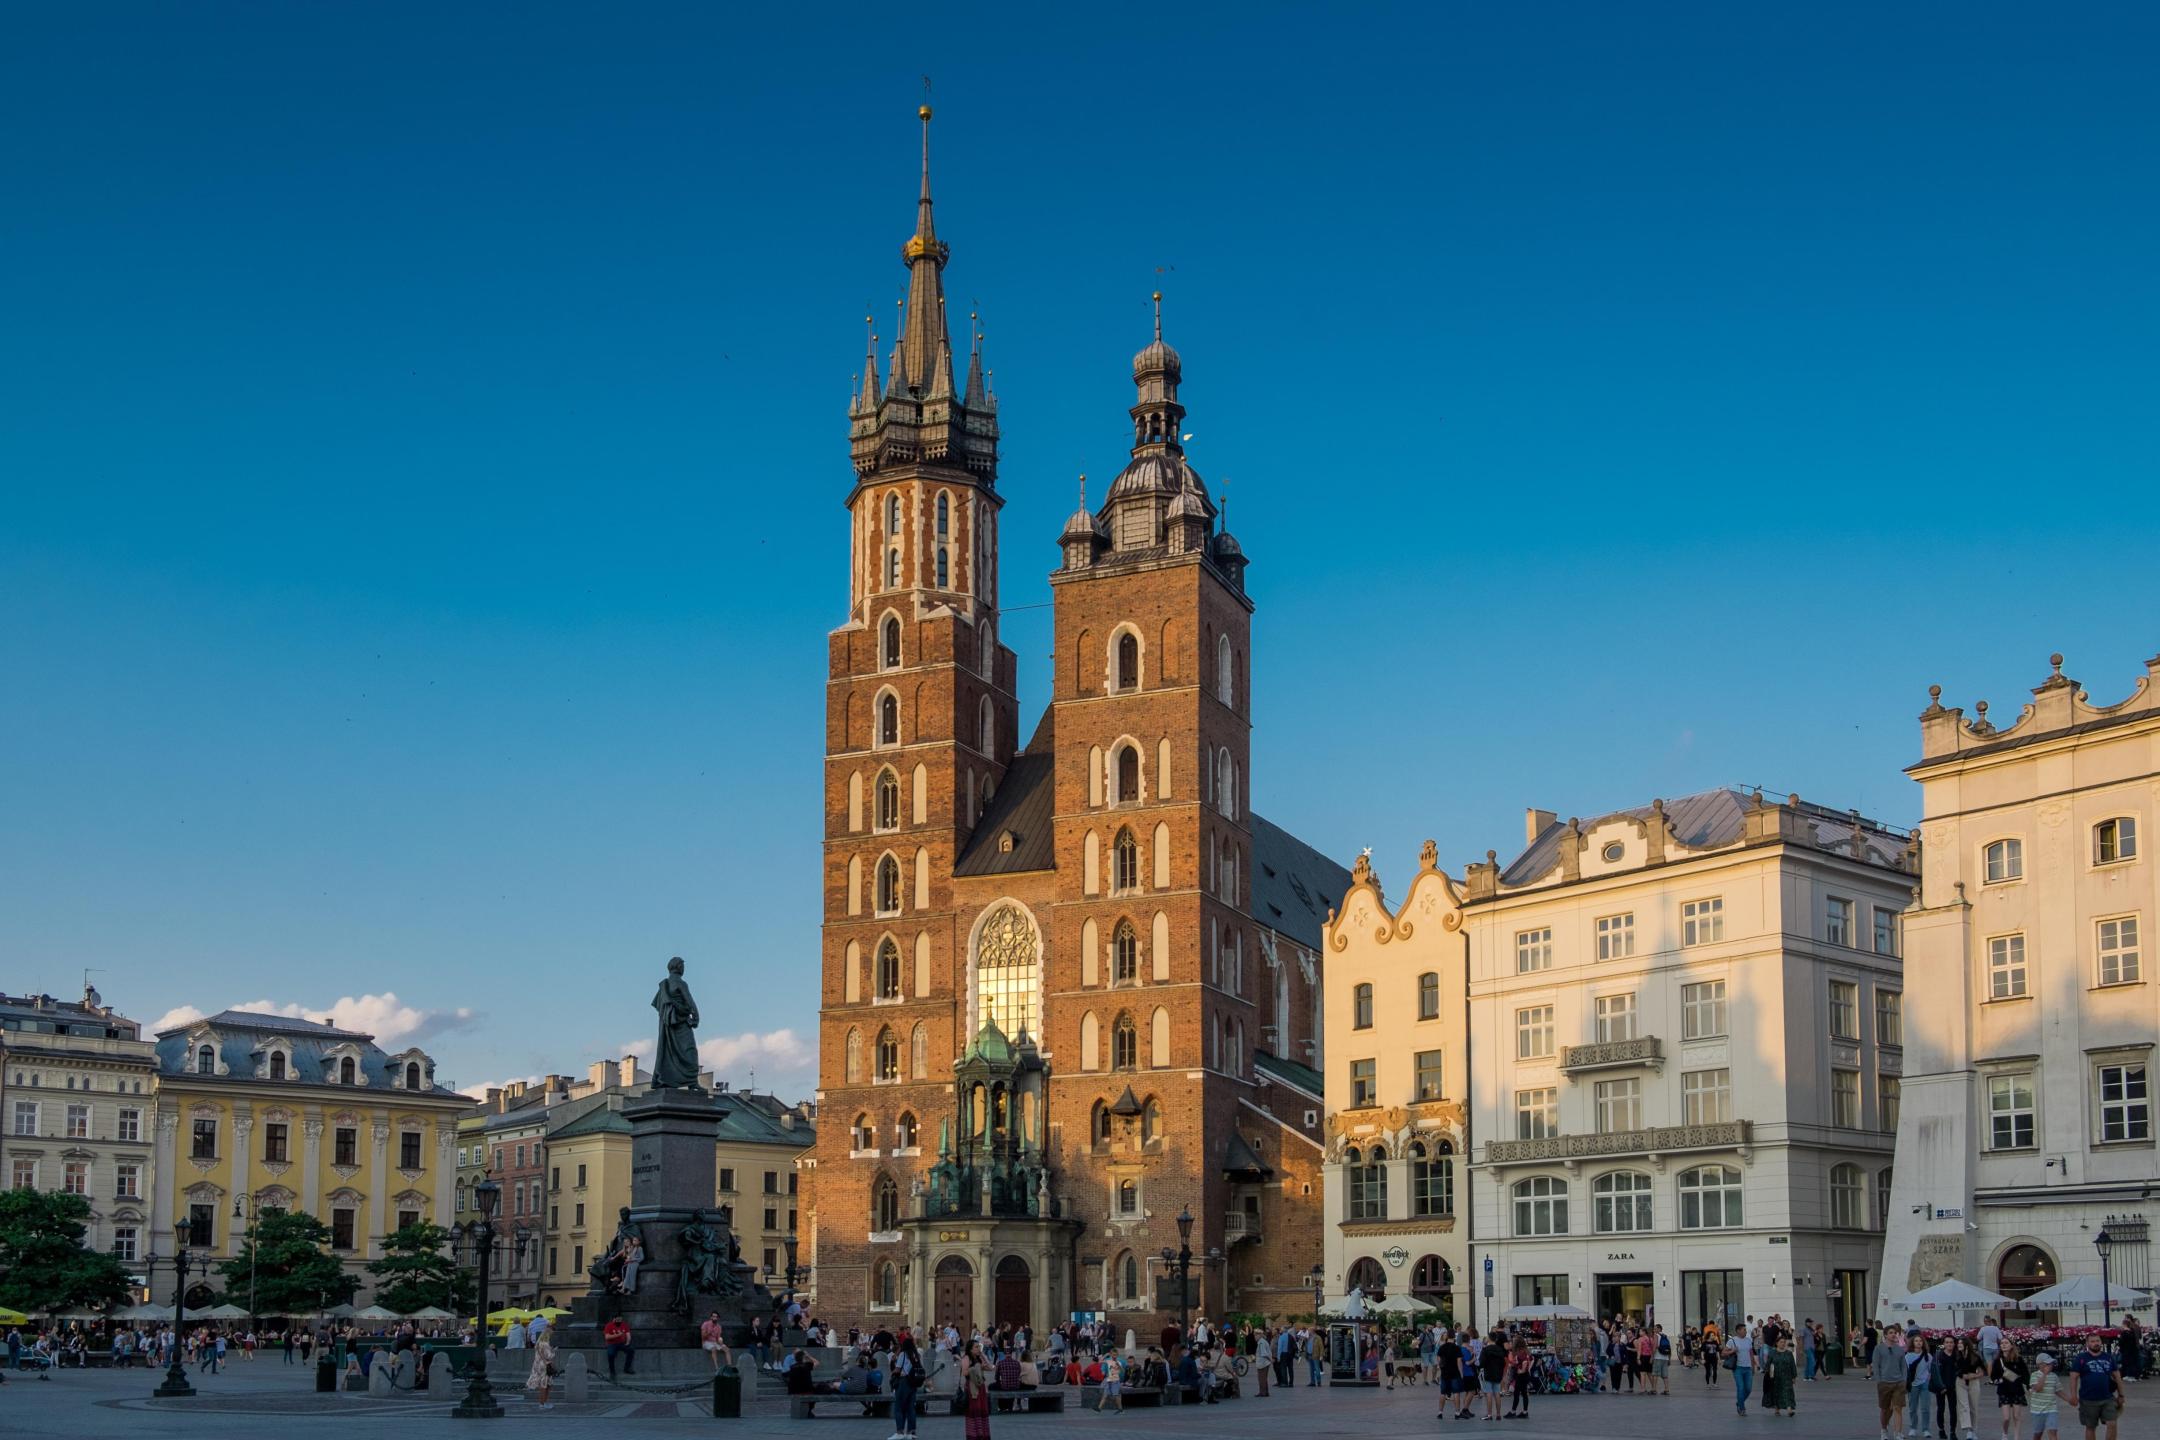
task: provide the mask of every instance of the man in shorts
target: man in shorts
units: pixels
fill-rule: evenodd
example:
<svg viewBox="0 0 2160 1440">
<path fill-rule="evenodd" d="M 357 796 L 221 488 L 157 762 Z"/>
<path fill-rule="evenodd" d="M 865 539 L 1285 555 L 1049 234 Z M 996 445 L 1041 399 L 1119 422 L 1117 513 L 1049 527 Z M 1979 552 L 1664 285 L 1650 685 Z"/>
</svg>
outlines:
<svg viewBox="0 0 2160 1440">
<path fill-rule="evenodd" d="M 2119 1359 L 2106 1351 L 2103 1339 L 2097 1331 L 2088 1334 L 2085 1349 L 2073 1355 L 2070 1367 L 2076 1376 L 2079 1417 L 2087 1440 L 2098 1440 L 2097 1432 L 2104 1426 L 2106 1440 L 2116 1440 L 2118 1419 L 2125 1401 Z"/>
<path fill-rule="evenodd" d="M 710 1361 L 713 1373 L 717 1374 L 724 1365 L 731 1367 L 733 1363 L 731 1354 L 725 1342 L 723 1325 L 717 1312 L 709 1312 L 708 1319 L 700 1325 L 701 1344 Z"/>
<path fill-rule="evenodd" d="M 1653 1324 L 1646 1338 L 1651 1357 L 1652 1391 L 1670 1396 L 1669 1375 L 1671 1343 L 1661 1324 Z"/>
<path fill-rule="evenodd" d="M 2028 1384 L 2027 1402 L 2033 1440 L 2042 1440 L 2046 1437 L 2059 1435 L 2059 1404 L 2062 1387 L 2062 1376 L 2057 1372 L 2055 1357 L 2049 1353 L 2043 1352 L 2036 1357 L 2037 1369 Z"/>
</svg>

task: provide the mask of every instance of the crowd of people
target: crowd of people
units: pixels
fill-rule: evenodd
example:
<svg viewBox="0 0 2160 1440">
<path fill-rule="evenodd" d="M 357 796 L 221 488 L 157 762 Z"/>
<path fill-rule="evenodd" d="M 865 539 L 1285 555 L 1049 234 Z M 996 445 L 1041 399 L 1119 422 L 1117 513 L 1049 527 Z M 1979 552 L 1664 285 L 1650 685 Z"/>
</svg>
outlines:
<svg viewBox="0 0 2160 1440">
<path fill-rule="evenodd" d="M 2039 1347 L 2029 1354 L 1991 1317 L 1970 1335 L 1934 1335 L 1892 1327 L 1878 1335 L 1870 1330 L 1868 1372 L 1876 1387 L 1881 1440 L 1977 1440 L 1985 1428 L 2003 1440 L 2046 1440 L 2060 1434 L 2063 1405 L 2074 1402 L 2085 1440 L 2117 1440 L 2118 1421 L 2127 1403 L 2124 1380 L 2135 1377 L 2142 1362 L 2138 1326 L 2117 1334 L 2114 1349 L 2098 1331 L 2087 1332 L 2081 1345 L 2063 1336 L 2064 1355 Z M 1994 1410 L 1993 1424 L 1981 1416 Z"/>
</svg>

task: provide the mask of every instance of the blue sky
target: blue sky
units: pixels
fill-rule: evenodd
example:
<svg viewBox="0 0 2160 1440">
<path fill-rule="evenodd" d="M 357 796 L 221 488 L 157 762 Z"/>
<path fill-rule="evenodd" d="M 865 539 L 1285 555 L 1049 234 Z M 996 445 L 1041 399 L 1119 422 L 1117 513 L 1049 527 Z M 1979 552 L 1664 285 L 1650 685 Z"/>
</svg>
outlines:
<svg viewBox="0 0 2160 1440">
<path fill-rule="evenodd" d="M 1519 841 L 1523 806 L 1586 814 L 1724 783 L 1758 783 L 1905 821 L 1925 685 L 2011 713 L 2058 648 L 2099 700 L 2119 698 L 2160 643 L 2155 472 L 2160 10 L 2134 5 L 1633 5 L 971 9 L 503 5 L 231 6 L 17 6 L 0 48 L 0 986 L 73 993 L 84 967 L 134 1015 L 262 1001 L 421 1036 L 458 1084 L 575 1068 L 646 1035 L 660 962 L 684 953 L 723 1066 L 800 1087 L 815 1034 L 823 634 L 845 611 L 845 397 L 868 311 L 888 335 L 911 213 L 922 76 L 935 84 L 938 211 L 955 305 L 980 305 L 1005 420 L 1005 601 L 1040 606 L 1077 474 L 1114 475 L 1152 288 L 1185 359 L 1193 450 L 1254 561 L 1257 808 L 1344 859 L 1365 845 L 1398 877 L 1430 834 L 1450 867 Z M 1046 697 L 1047 610 L 1009 616 L 1030 718 Z"/>
</svg>

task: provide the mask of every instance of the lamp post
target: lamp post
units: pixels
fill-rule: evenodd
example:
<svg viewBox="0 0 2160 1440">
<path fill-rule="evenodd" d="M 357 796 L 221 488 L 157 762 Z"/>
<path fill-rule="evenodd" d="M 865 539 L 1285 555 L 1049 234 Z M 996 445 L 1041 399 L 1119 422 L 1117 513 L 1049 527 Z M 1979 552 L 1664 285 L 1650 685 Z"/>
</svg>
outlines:
<svg viewBox="0 0 2160 1440">
<path fill-rule="evenodd" d="M 246 1236 L 249 1249 L 250 1302 L 249 1307 L 251 1329 L 255 1328 L 258 1318 L 255 1314 L 257 1254 L 255 1227 L 261 1209 L 260 1198 L 261 1192 L 244 1192 L 236 1196 L 232 1218 L 247 1222 Z"/>
<path fill-rule="evenodd" d="M 2109 1262 L 2113 1241 L 2104 1223 L 2094 1238 L 2094 1246 L 2100 1259 L 2103 1297 L 2103 1331 L 2111 1324 L 2111 1300 Z"/>
<path fill-rule="evenodd" d="M 1181 1244 L 1174 1254 L 1166 1247 L 1160 1252 L 1166 1268 L 1174 1262 L 1179 1282 L 1179 1327 L 1180 1343 L 1189 1347 L 1189 1271 L 1192 1254 L 1189 1244 L 1194 1219 L 1187 1208 L 1182 1208 L 1176 1220 Z"/>
<path fill-rule="evenodd" d="M 186 1277 L 193 1259 L 206 1279 L 210 1268 L 208 1256 L 192 1257 L 187 1247 L 188 1226 L 182 1225 L 175 1228 L 177 1252 L 173 1262 L 175 1271 L 173 1341 L 171 1361 L 164 1382 L 153 1392 L 156 1398 L 176 1398 L 193 1396 L 196 1392 L 188 1380 L 185 1369 L 183 1337 L 184 1303 L 187 1287 Z M 158 1261 L 153 1253 L 145 1263 L 153 1274 Z"/>
<path fill-rule="evenodd" d="M 1314 1318 L 1316 1327 L 1321 1323 L 1324 1300 L 1323 1294 L 1325 1274 L 1325 1263 L 1316 1263 L 1310 1272 L 1315 1301 L 1315 1314 Z"/>
<path fill-rule="evenodd" d="M 797 1234 L 791 1231 L 785 1238 L 784 1243 L 787 1260 L 785 1271 L 785 1288 L 791 1298 L 797 1282 L 799 1240 Z"/>
<path fill-rule="evenodd" d="M 478 1281 L 476 1335 L 480 1355 L 468 1372 L 468 1389 L 463 1401 L 450 1411 L 452 1418 L 502 1418 L 503 1407 L 495 1400 L 487 1375 L 491 1347 L 486 1326 L 490 1254 L 495 1236 L 493 1220 L 501 1192 L 500 1184 L 488 1175 L 473 1187 L 480 1218 L 467 1229 L 478 1256 Z"/>
</svg>

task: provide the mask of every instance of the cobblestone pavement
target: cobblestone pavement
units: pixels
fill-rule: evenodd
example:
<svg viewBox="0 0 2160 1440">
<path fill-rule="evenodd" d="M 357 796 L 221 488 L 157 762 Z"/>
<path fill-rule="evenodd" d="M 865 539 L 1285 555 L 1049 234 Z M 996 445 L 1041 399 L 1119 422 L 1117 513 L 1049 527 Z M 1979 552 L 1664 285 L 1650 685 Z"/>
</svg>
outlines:
<svg viewBox="0 0 2160 1440">
<path fill-rule="evenodd" d="M 1528 1422 L 1437 1421 L 1437 1391 L 1431 1388 L 1314 1390 L 1304 1387 L 1212 1406 L 1136 1409 L 1119 1418 L 1075 1409 L 1065 1415 L 996 1416 L 993 1434 L 1048 1440 L 1053 1433 L 1110 1431 L 1144 1440 L 1187 1440 L 1196 1435 L 1294 1440 L 1495 1434 L 1503 1440 L 1580 1440 L 1600 1436 L 1661 1440 L 1708 1435 L 1836 1436 L 1870 1440 L 1877 1434 L 1872 1384 L 1850 1376 L 1800 1385 L 1800 1416 L 1774 1419 L 1752 1405 L 1746 1418 L 1735 1415 L 1729 1389 L 1676 1378 L 1673 1396 L 1605 1395 L 1535 1397 Z M 224 1375 L 190 1376 L 199 1393 L 188 1400 L 153 1400 L 159 1373 L 71 1370 L 49 1381 L 13 1375 L 0 1391 L 0 1435 L 99 1440 L 186 1435 L 291 1437 L 297 1422 L 356 1437 L 388 1428 L 400 1436 L 491 1434 L 489 1422 L 456 1421 L 447 1416 L 452 1397 L 381 1400 L 350 1394 L 317 1395 L 312 1389 L 312 1370 L 271 1360 L 233 1365 Z M 742 1421 L 713 1421 L 703 1399 L 619 1398 L 540 1411 L 525 1393 L 505 1390 L 503 1433 L 524 1433 L 538 1423 L 549 1440 L 620 1435 L 627 1423 L 642 1434 L 711 1433 L 718 1427 L 744 1435 L 886 1440 L 890 1422 L 843 1417 L 793 1422 L 781 1400 L 749 1399 Z M 924 1440 L 959 1440 L 960 1421 L 940 1415 L 919 1425 Z M 2134 1408 L 2121 1432 L 2126 1438 L 2160 1434 Z M 1998 1433 L 1990 1415 L 1983 1435 Z"/>
</svg>

